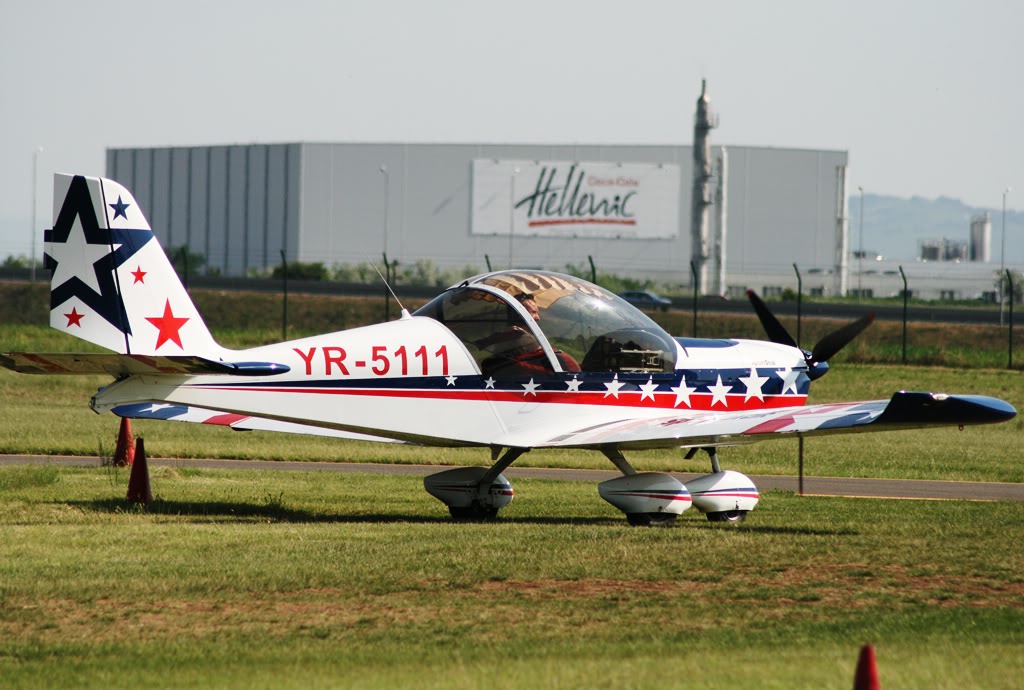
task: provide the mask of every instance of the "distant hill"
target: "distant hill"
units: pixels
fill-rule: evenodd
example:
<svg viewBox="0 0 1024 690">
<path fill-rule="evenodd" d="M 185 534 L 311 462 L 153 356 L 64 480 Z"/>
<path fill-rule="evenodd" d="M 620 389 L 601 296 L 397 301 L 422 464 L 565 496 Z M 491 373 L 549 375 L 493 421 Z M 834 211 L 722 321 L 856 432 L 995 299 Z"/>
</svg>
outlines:
<svg viewBox="0 0 1024 690">
<path fill-rule="evenodd" d="M 989 211 L 992 226 L 991 243 L 991 261 L 999 262 L 1001 235 L 1001 208 L 982 208 L 968 206 L 959 200 L 946 197 L 927 199 L 915 196 L 909 199 L 882 195 L 864 194 L 864 206 L 863 247 L 866 252 L 875 252 L 888 258 L 912 260 L 918 257 L 920 241 L 943 238 L 966 241 L 969 237 L 970 221 L 973 216 Z M 1006 263 L 1024 263 L 1024 212 L 1008 209 L 1006 215 Z M 859 249 L 860 211 L 860 194 L 849 196 L 849 239 L 852 249 Z"/>
</svg>

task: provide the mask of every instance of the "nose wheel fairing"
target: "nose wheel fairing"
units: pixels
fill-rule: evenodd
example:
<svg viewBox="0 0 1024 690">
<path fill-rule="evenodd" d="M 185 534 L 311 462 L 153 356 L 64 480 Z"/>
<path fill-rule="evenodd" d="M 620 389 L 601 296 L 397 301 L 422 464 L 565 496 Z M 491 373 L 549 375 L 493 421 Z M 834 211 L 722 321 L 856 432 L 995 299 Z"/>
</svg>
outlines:
<svg viewBox="0 0 1024 690">
<path fill-rule="evenodd" d="M 499 510 L 511 503 L 514 497 L 513 487 L 506 477 L 501 473 L 519 457 L 530 449 L 523 448 L 511 448 L 489 468 L 479 467 L 463 467 L 450 469 L 424 477 L 424 487 L 426 491 L 446 505 L 455 520 L 489 520 L 495 518 Z"/>
</svg>

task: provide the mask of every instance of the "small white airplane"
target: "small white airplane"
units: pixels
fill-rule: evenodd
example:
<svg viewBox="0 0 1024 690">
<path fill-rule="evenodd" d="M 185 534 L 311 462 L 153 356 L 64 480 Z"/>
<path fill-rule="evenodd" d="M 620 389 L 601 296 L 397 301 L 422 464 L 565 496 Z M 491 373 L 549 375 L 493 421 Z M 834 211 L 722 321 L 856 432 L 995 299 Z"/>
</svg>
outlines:
<svg viewBox="0 0 1024 690">
<path fill-rule="evenodd" d="M 890 400 L 805 405 L 810 382 L 827 372 L 827 361 L 871 322 L 871 315 L 829 334 L 810 351 L 802 351 L 758 297 L 749 296 L 772 341 L 673 338 L 640 311 L 604 289 L 577 278 L 544 271 L 512 270 L 480 274 L 452 287 L 415 312 L 385 323 L 237 351 L 216 344 L 129 191 L 115 181 L 92 177 L 56 175 L 53 229 L 45 231 L 45 263 L 52 272 L 50 326 L 108 349 L 116 354 L 5 353 L 0 363 L 17 372 L 44 374 L 108 373 L 117 380 L 97 391 L 90 403 L 93 410 L 136 419 L 159 419 L 227 426 L 237 430 L 264 430 L 437 446 L 473 446 L 491 449 L 491 466 L 449 469 L 425 478 L 425 489 L 445 504 L 455 519 L 490 519 L 513 499 L 513 488 L 501 473 L 521 455 L 534 448 L 580 448 L 602 452 L 623 475 L 598 485 L 600 495 L 636 525 L 668 525 L 691 504 L 713 521 L 742 521 L 760 497 L 748 476 L 720 469 L 716 448 L 775 438 L 1001 422 L 1015 417 L 1016 409 L 1002 400 L 980 396 L 897 391 Z M 657 448 L 686 448 L 688 459 L 702 449 L 710 456 L 712 472 L 684 484 L 665 472 L 636 472 L 622 453 Z"/>
</svg>

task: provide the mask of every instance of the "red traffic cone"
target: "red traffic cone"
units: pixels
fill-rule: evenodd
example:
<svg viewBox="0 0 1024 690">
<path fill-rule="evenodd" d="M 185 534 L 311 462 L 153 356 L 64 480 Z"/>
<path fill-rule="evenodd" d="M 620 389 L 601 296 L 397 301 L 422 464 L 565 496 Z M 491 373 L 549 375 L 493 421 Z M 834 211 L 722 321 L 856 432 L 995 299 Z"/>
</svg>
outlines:
<svg viewBox="0 0 1024 690">
<path fill-rule="evenodd" d="M 120 427 L 113 462 L 116 467 L 132 466 L 135 458 L 135 444 L 130 422 L 129 418 L 121 418 Z"/>
<path fill-rule="evenodd" d="M 854 684 L 854 690 L 881 690 L 873 647 L 869 644 L 865 644 L 861 649 L 859 658 L 855 673 Z"/>
<path fill-rule="evenodd" d="M 140 437 L 137 442 L 135 458 L 129 478 L 127 497 L 127 501 L 142 504 L 147 506 L 153 501 L 144 447 L 144 439 Z"/>
</svg>

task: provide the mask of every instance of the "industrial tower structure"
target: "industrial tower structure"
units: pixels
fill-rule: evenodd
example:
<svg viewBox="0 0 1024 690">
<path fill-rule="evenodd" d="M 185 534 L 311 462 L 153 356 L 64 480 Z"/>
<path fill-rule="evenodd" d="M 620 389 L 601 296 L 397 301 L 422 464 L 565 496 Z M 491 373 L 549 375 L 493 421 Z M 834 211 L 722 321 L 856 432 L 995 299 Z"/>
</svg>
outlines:
<svg viewBox="0 0 1024 690">
<path fill-rule="evenodd" d="M 694 128 L 692 193 L 691 200 L 691 228 L 692 244 L 691 259 L 695 273 L 695 288 L 700 295 L 708 292 L 709 226 L 709 207 L 712 203 L 711 181 L 712 175 L 710 148 L 710 132 L 717 124 L 712 118 L 710 99 L 706 93 L 706 80 L 702 80 L 701 94 L 697 100 Z"/>
</svg>

